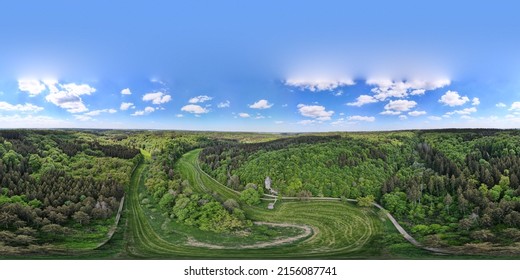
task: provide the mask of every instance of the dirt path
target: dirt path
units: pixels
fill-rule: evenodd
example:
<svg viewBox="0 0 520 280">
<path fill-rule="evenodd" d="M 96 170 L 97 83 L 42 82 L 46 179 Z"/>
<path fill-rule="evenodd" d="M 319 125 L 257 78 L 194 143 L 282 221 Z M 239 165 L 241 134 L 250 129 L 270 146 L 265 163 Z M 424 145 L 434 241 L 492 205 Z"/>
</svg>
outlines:
<svg viewBox="0 0 520 280">
<path fill-rule="evenodd" d="M 122 211 L 124 204 L 125 197 L 123 196 L 121 199 L 118 211 L 116 215 L 114 224 L 112 226 L 107 234 L 107 238 L 102 242 L 95 247 L 94 249 L 97 249 L 101 247 L 111 240 L 112 237 L 116 231 L 121 217 Z"/>
<path fill-rule="evenodd" d="M 196 247 L 200 247 L 212 249 L 254 249 L 272 247 L 279 246 L 284 244 L 288 244 L 308 237 L 312 235 L 314 231 L 310 226 L 306 225 L 302 225 L 283 223 L 258 222 L 254 222 L 255 225 L 264 225 L 274 227 L 289 227 L 302 229 L 303 231 L 301 234 L 291 237 L 274 239 L 274 240 L 263 242 L 248 245 L 230 246 L 224 246 L 211 244 L 198 241 L 190 237 L 188 240 L 188 245 Z"/>
</svg>

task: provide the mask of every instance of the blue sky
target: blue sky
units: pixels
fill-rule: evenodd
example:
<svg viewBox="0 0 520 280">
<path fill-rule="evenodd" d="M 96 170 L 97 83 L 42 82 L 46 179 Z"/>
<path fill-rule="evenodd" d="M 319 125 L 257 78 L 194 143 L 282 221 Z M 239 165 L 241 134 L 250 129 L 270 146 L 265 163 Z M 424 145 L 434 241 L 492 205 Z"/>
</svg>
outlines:
<svg viewBox="0 0 520 280">
<path fill-rule="evenodd" d="M 505 2 L 454 3 L 446 1 L 288 1 L 20 1 L 2 2 L 0 21 L 0 128 L 22 127 L 139 128 L 243 131 L 341 131 L 463 127 L 485 127 L 516 128 L 520 126 L 520 22 L 516 13 L 520 4 Z"/>
</svg>

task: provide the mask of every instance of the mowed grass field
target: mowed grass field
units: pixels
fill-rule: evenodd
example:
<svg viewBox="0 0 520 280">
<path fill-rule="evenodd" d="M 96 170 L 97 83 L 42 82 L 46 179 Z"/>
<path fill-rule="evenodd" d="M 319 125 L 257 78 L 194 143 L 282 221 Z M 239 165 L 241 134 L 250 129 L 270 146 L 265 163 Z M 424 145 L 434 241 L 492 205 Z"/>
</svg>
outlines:
<svg viewBox="0 0 520 280">
<path fill-rule="evenodd" d="M 185 258 L 190 259 L 198 258 L 209 259 L 286 259 L 321 258 L 389 258 L 389 252 L 380 242 L 386 234 L 396 234 L 376 208 L 363 208 L 351 203 L 328 201 L 309 201 L 277 202 L 275 210 L 267 210 L 264 204 L 257 207 L 244 207 L 248 217 L 254 221 L 307 226 L 312 229 L 312 233 L 293 242 L 259 248 L 241 248 L 243 240 L 237 237 L 235 245 L 228 241 L 224 246 L 215 233 L 202 234 L 199 230 L 184 226 L 171 223 L 174 228 L 168 232 L 160 229 L 164 218 L 139 203 L 139 191 L 142 191 L 148 165 L 142 164 L 137 169 L 132 179 L 132 183 L 128 193 L 127 207 L 126 253 L 120 256 L 126 258 L 179 259 Z M 185 154 L 175 166 L 197 191 L 215 193 L 223 200 L 230 198 L 238 199 L 238 193 L 220 184 L 199 169 L 198 162 L 199 149 Z M 194 241 L 205 245 L 192 246 Z"/>
</svg>

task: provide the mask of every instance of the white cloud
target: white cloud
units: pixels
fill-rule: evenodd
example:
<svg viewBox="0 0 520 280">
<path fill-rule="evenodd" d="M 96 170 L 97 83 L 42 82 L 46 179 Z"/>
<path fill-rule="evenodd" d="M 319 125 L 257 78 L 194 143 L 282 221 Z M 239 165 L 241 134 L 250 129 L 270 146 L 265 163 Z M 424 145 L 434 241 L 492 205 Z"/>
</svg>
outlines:
<svg viewBox="0 0 520 280">
<path fill-rule="evenodd" d="M 88 110 L 82 100 L 81 95 L 89 95 L 92 93 L 96 92 L 96 89 L 86 84 L 77 84 L 73 83 L 65 84 L 59 84 L 55 81 L 46 80 L 48 81 L 44 81 L 51 93 L 46 96 L 46 100 L 66 110 L 71 113 L 79 113 L 84 112 Z"/>
<path fill-rule="evenodd" d="M 479 105 L 480 103 L 480 102 L 479 98 L 476 97 L 472 99 L 472 105 L 475 106 Z"/>
<path fill-rule="evenodd" d="M 190 104 L 188 105 L 186 105 L 181 108 L 181 111 L 183 111 L 194 114 L 202 114 L 207 113 L 210 111 L 206 108 L 204 108 L 198 105 Z"/>
<path fill-rule="evenodd" d="M 321 121 L 330 120 L 332 115 L 334 114 L 334 111 L 330 110 L 331 111 L 326 111 L 325 107 L 318 105 L 308 105 L 301 104 L 297 105 L 297 109 L 298 108 L 301 115 L 308 117 L 314 118 Z"/>
<path fill-rule="evenodd" d="M 157 105 L 166 103 L 172 100 L 170 95 L 167 95 L 162 92 L 155 92 L 153 93 L 148 93 L 143 96 L 142 100 L 145 101 L 152 101 L 153 104 L 157 104 Z"/>
<path fill-rule="evenodd" d="M 136 111 L 132 114 L 130 115 L 132 116 L 142 116 L 146 113 L 143 111 Z"/>
<path fill-rule="evenodd" d="M 427 118 L 434 121 L 438 121 L 443 119 L 442 118 L 437 116 L 430 116 Z"/>
<path fill-rule="evenodd" d="M 201 103 L 212 100 L 214 98 L 206 95 L 200 95 L 195 97 L 194 97 L 188 100 L 190 101 L 187 102 L 192 103 Z"/>
<path fill-rule="evenodd" d="M 351 102 L 346 104 L 346 105 L 351 106 L 357 106 L 359 107 L 365 104 L 374 103 L 379 101 L 372 96 L 366 95 L 359 95 L 361 96 L 357 97 L 356 102 Z"/>
<path fill-rule="evenodd" d="M 425 115 L 426 113 L 426 111 L 412 111 L 407 114 L 414 117 L 416 117 L 421 115 Z"/>
<path fill-rule="evenodd" d="M 410 110 L 418 104 L 414 101 L 406 100 L 393 100 L 383 107 L 387 111 L 398 111 L 396 112 L 408 111 Z"/>
<path fill-rule="evenodd" d="M 123 102 L 122 104 L 121 102 L 120 109 L 120 110 L 125 111 L 131 108 L 135 108 L 134 104 L 130 102 Z"/>
<path fill-rule="evenodd" d="M 289 104 L 283 104 L 282 107 L 284 107 L 284 108 L 289 106 L 287 105 Z"/>
<path fill-rule="evenodd" d="M 402 113 L 399 111 L 386 110 L 382 112 L 379 114 L 386 115 L 399 115 Z"/>
<path fill-rule="evenodd" d="M 176 117 L 181 118 L 185 116 L 182 114 L 176 114 Z"/>
<path fill-rule="evenodd" d="M 343 92 L 344 91 L 340 90 L 334 93 L 333 94 L 333 95 L 338 97 L 343 95 Z"/>
<path fill-rule="evenodd" d="M 461 115 L 468 115 L 472 113 L 477 112 L 477 111 L 476 107 L 472 107 L 470 108 L 466 108 L 462 110 L 456 110 L 451 112 L 445 113 L 448 115 L 458 114 Z"/>
<path fill-rule="evenodd" d="M 126 88 L 120 91 L 122 92 L 119 92 L 123 95 L 131 95 L 132 93 L 130 89 L 128 88 Z"/>
<path fill-rule="evenodd" d="M 507 107 L 507 105 L 501 102 L 500 102 L 495 105 L 495 106 L 499 108 L 503 108 Z"/>
<path fill-rule="evenodd" d="M 399 118 L 401 120 L 405 120 L 409 118 L 405 115 L 400 115 Z"/>
<path fill-rule="evenodd" d="M 45 85 L 38 80 L 20 79 L 18 81 L 18 87 L 20 91 L 28 92 L 31 97 L 38 95 L 43 91 L 45 90 Z"/>
<path fill-rule="evenodd" d="M 133 116 L 142 116 L 146 114 L 149 114 L 155 111 L 155 108 L 148 106 L 143 110 L 134 112 L 134 113 L 130 115 Z"/>
<path fill-rule="evenodd" d="M 517 101 L 517 102 L 512 103 L 511 108 L 508 110 L 520 110 L 520 102 Z"/>
<path fill-rule="evenodd" d="M 273 105 L 274 104 L 270 104 L 267 100 L 263 99 L 261 100 L 260 100 L 251 105 L 249 105 L 249 108 L 256 109 L 267 109 L 272 107 Z"/>
<path fill-rule="evenodd" d="M 262 115 L 259 115 L 254 118 L 256 119 L 263 119 L 266 117 Z"/>
<path fill-rule="evenodd" d="M 467 115 L 463 115 L 459 118 L 467 120 L 473 120 L 476 119 Z"/>
<path fill-rule="evenodd" d="M 318 78 L 314 79 L 300 78 L 290 78 L 285 81 L 285 85 L 300 88 L 300 90 L 309 90 L 313 92 L 320 91 L 329 90 L 333 90 L 339 87 L 346 86 L 354 85 L 356 83 L 352 79 L 348 78 L 335 79 L 329 78 Z"/>
<path fill-rule="evenodd" d="M 403 81 L 396 81 L 389 79 L 370 78 L 366 80 L 366 84 L 371 85 L 377 86 L 371 90 L 375 94 L 374 97 L 379 100 L 383 101 L 389 98 L 402 98 L 406 97 L 410 95 L 420 95 L 424 94 L 427 90 L 434 90 L 448 85 L 452 82 L 448 79 L 427 80 L 415 79 Z"/>
<path fill-rule="evenodd" d="M 28 103 L 22 104 L 18 104 L 14 105 L 3 101 L 0 101 L 0 111 L 16 111 L 23 112 L 28 113 L 26 112 L 33 113 L 38 112 L 43 110 L 45 108 Z"/>
<path fill-rule="evenodd" d="M 242 118 L 248 118 L 251 116 L 247 113 L 239 113 L 238 115 Z"/>
<path fill-rule="evenodd" d="M 362 121 L 371 122 L 375 121 L 375 117 L 363 116 L 355 115 L 353 116 L 349 116 L 347 119 L 350 121 Z"/>
<path fill-rule="evenodd" d="M 438 100 L 441 104 L 442 103 L 451 107 L 458 106 L 460 106 L 464 104 L 470 100 L 467 96 L 461 96 L 455 91 L 448 91 Z"/>
<path fill-rule="evenodd" d="M 283 121 L 276 121 L 273 123 L 278 124 L 282 124 L 285 122 Z"/>
<path fill-rule="evenodd" d="M 226 108 L 230 107 L 230 101 L 228 100 L 224 101 L 226 102 L 222 102 L 218 104 L 217 105 L 218 108 Z"/>
<path fill-rule="evenodd" d="M 117 110 L 113 109 L 103 109 L 101 110 L 97 110 L 91 111 L 87 113 L 86 113 L 83 115 L 90 116 L 97 116 L 101 114 L 102 113 L 108 113 L 113 114 L 117 112 Z"/>
</svg>

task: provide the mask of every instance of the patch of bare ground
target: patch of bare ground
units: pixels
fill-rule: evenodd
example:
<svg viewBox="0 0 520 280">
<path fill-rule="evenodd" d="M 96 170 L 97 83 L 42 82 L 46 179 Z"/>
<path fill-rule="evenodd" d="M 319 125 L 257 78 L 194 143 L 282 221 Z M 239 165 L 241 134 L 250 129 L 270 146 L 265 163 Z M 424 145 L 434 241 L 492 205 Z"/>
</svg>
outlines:
<svg viewBox="0 0 520 280">
<path fill-rule="evenodd" d="M 303 232 L 295 236 L 289 237 L 284 237 L 278 238 L 271 240 L 248 245 L 228 246 L 217 245 L 198 241 L 190 237 L 188 238 L 187 245 L 195 247 L 200 247 L 212 249 L 255 249 L 262 248 L 279 246 L 292 243 L 297 241 L 308 237 L 312 235 L 314 231 L 310 226 L 304 225 L 300 225 L 285 223 L 256 222 L 254 223 L 257 225 L 264 225 L 272 227 L 286 227 L 299 228 Z"/>
</svg>

